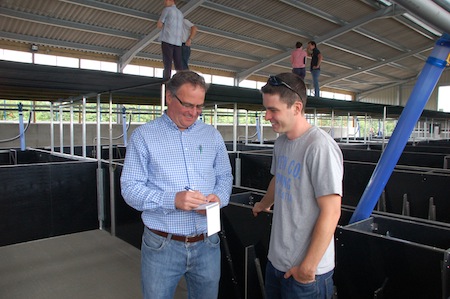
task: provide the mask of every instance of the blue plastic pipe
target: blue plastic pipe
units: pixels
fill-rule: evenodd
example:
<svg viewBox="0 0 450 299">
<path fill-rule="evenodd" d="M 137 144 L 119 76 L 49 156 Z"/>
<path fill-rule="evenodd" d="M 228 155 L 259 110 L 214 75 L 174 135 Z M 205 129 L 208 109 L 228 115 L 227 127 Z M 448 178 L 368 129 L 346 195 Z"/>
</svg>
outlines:
<svg viewBox="0 0 450 299">
<path fill-rule="evenodd" d="M 20 103 L 18 104 L 19 120 L 19 125 L 20 139 L 21 151 L 25 151 L 26 148 L 25 143 L 25 134 L 24 130 L 23 113 L 23 107 L 22 103 Z"/>
<path fill-rule="evenodd" d="M 124 146 L 127 147 L 127 124 L 126 113 L 126 109 L 124 105 L 122 108 L 122 120 L 123 132 L 123 136 Z"/>
<path fill-rule="evenodd" d="M 351 223 L 366 219 L 370 216 L 385 186 L 391 175 L 418 120 L 447 63 L 450 53 L 450 35 L 446 33 L 437 41 L 433 50 L 417 80 L 416 84 L 400 117 L 397 125 L 372 175 L 360 200 L 350 220 Z"/>
<path fill-rule="evenodd" d="M 259 142 L 262 143 L 261 134 L 260 120 L 258 115 L 259 114 L 255 113 L 255 120 L 257 136 Z"/>
</svg>

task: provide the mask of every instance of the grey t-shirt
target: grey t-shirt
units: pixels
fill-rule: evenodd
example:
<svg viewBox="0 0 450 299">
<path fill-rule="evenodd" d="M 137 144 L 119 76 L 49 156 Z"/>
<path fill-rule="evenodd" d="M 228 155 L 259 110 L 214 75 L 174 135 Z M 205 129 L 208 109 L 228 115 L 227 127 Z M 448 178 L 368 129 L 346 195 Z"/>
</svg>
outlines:
<svg viewBox="0 0 450 299">
<path fill-rule="evenodd" d="M 342 152 L 334 140 L 324 131 L 317 127 L 312 127 L 296 140 L 289 140 L 284 134 L 275 141 L 271 172 L 276 177 L 275 194 L 271 236 L 268 258 L 276 269 L 285 272 L 294 266 L 299 265 L 305 255 L 311 240 L 313 229 L 319 214 L 319 208 L 316 199 L 322 196 L 333 194 L 342 195 L 343 163 Z M 325 254 L 319 264 L 316 274 L 318 275 L 326 273 L 334 269 L 334 240 L 332 239 Z"/>
</svg>

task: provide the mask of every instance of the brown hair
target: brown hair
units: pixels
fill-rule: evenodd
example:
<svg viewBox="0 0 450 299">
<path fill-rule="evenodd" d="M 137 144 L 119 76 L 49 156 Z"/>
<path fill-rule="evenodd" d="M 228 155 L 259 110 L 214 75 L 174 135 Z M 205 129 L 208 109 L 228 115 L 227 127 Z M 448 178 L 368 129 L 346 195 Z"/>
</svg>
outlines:
<svg viewBox="0 0 450 299">
<path fill-rule="evenodd" d="M 284 85 L 274 85 L 270 84 L 270 78 L 268 81 L 261 89 L 262 94 L 277 94 L 280 96 L 280 100 L 285 103 L 290 107 L 297 101 L 301 101 L 303 108 L 303 113 L 307 102 L 306 88 L 305 84 L 301 77 L 293 73 L 289 72 L 290 73 L 281 73 L 275 76 L 281 80 L 292 88 L 292 90 Z"/>
</svg>

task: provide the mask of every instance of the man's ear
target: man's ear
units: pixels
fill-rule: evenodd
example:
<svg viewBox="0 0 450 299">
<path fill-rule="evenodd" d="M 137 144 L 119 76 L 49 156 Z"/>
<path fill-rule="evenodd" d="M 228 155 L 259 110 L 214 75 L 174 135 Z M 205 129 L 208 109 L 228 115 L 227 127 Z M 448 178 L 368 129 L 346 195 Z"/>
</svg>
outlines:
<svg viewBox="0 0 450 299">
<path fill-rule="evenodd" d="M 165 95 L 166 99 L 165 97 L 165 101 L 168 102 L 168 101 L 171 102 L 172 100 L 172 95 L 170 91 L 168 90 L 166 90 Z"/>
<path fill-rule="evenodd" d="M 298 101 L 297 100 L 294 104 L 294 110 L 295 114 L 301 114 L 303 106 L 302 102 Z"/>
</svg>

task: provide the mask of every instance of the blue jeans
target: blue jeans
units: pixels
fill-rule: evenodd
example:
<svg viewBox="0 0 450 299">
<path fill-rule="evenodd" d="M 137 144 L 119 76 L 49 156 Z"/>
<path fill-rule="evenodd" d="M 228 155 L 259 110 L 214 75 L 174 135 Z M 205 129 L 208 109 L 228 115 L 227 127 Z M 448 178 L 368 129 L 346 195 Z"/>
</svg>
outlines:
<svg viewBox="0 0 450 299">
<path fill-rule="evenodd" d="M 314 96 L 318 97 L 320 96 L 319 79 L 320 73 L 320 69 L 313 69 L 312 68 L 311 73 L 313 80 L 314 89 L 315 93 Z"/>
<path fill-rule="evenodd" d="M 265 282 L 265 290 L 267 299 L 331 299 L 333 295 L 333 281 L 332 277 L 334 272 L 333 270 L 321 275 L 316 275 L 314 282 L 303 284 L 295 280 L 292 276 L 287 279 L 283 278 L 285 273 L 275 269 L 269 260 L 266 267 Z"/>
<path fill-rule="evenodd" d="M 182 242 L 170 239 L 170 235 L 166 238 L 155 234 L 146 227 L 143 234 L 141 250 L 141 269 L 143 293 L 145 299 L 172 299 L 181 276 L 185 276 L 188 292 L 188 299 L 194 299 L 217 298 L 219 288 L 221 255 L 220 250 L 220 240 L 218 234 L 215 234 L 202 241 L 191 243 Z"/>
<path fill-rule="evenodd" d="M 293 67 L 292 72 L 295 74 L 299 75 L 302 79 L 303 80 L 304 80 L 306 73 L 306 69 L 304 68 L 294 68 Z"/>
<path fill-rule="evenodd" d="M 189 61 L 191 52 L 191 48 L 190 46 L 186 46 L 184 42 L 182 45 L 182 66 L 184 70 L 190 69 L 189 68 Z"/>
</svg>

